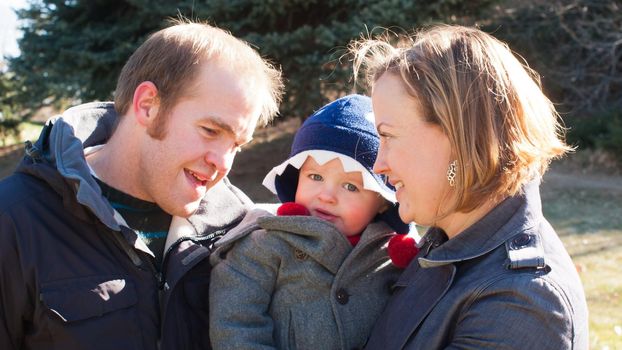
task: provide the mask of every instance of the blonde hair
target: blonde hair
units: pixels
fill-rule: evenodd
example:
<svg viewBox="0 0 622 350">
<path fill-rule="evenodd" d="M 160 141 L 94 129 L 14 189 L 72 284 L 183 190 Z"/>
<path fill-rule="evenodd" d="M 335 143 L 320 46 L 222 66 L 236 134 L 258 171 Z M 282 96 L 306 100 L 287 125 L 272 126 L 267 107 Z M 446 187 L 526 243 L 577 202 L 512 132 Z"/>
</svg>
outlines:
<svg viewBox="0 0 622 350">
<path fill-rule="evenodd" d="M 543 94 L 538 75 L 515 57 L 506 45 L 488 34 L 478 29 L 459 26 L 436 25 L 407 38 L 395 46 L 389 43 L 388 38 L 361 40 L 350 45 L 354 56 L 355 78 L 364 70 L 369 87 L 384 73 L 394 74 L 401 79 L 407 92 L 420 103 L 428 122 L 439 125 L 449 139 L 456 162 L 457 174 L 454 188 L 457 196 L 454 210 L 465 212 L 472 210 L 489 198 L 502 198 L 517 194 L 523 185 L 535 177 L 543 175 L 552 159 L 572 150 L 563 140 L 564 131 L 559 121 L 559 116 L 550 100 Z"/>
<path fill-rule="evenodd" d="M 173 25 L 152 34 L 131 56 L 120 73 L 115 93 L 115 109 L 120 116 L 127 113 L 132 103 L 134 92 L 140 83 L 147 81 L 153 82 L 157 88 L 160 107 L 157 118 L 165 117 L 182 96 L 195 84 L 202 65 L 211 60 L 217 60 L 231 66 L 233 71 L 250 79 L 256 86 L 252 89 L 261 95 L 256 99 L 261 105 L 260 125 L 265 125 L 277 114 L 283 91 L 281 72 L 263 58 L 245 42 L 233 36 L 228 32 L 205 23 L 197 23 L 182 19 L 172 21 Z M 154 137 L 163 136 L 166 120 L 159 121 Z"/>
</svg>

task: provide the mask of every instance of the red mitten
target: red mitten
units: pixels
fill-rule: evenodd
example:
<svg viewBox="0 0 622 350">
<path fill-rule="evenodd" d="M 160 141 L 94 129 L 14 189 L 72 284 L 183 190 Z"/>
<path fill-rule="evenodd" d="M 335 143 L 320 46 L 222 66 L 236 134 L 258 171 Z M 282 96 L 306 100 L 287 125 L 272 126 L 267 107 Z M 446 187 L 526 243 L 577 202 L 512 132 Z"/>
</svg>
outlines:
<svg viewBox="0 0 622 350">
<path fill-rule="evenodd" d="M 419 250 L 417 246 L 414 238 L 405 234 L 398 234 L 393 237 L 389 240 L 388 247 L 388 253 L 394 265 L 400 268 L 404 268 L 408 266 L 411 261 L 417 254 Z"/>
<path fill-rule="evenodd" d="M 303 216 L 308 216 L 311 214 L 306 207 L 297 203 L 293 202 L 286 202 L 278 207 L 277 212 L 277 216 L 296 216 L 294 215 Z"/>
</svg>

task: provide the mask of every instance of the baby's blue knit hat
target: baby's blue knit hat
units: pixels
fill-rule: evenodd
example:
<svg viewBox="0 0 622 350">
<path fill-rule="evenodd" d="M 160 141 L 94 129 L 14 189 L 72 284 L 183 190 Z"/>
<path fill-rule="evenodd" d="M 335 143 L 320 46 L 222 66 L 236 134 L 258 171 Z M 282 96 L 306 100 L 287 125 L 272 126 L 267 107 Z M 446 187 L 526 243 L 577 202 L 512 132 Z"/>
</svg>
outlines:
<svg viewBox="0 0 622 350">
<path fill-rule="evenodd" d="M 373 166 L 376 159 L 379 145 L 379 138 L 376 132 L 370 98 L 362 95 L 348 95 L 326 105 L 306 119 L 295 135 L 288 159 L 271 170 L 263 180 L 263 185 L 277 195 L 281 202 L 289 202 L 294 201 L 298 182 L 299 168 L 310 155 L 320 164 L 324 164 L 332 159 L 339 158 L 346 172 L 357 171 L 361 172 L 365 189 L 377 192 L 392 204 L 389 209 L 379 215 L 378 219 L 385 221 L 398 233 L 407 233 L 410 227 L 399 218 L 394 189 L 385 180 L 385 176 L 373 173 Z"/>
</svg>

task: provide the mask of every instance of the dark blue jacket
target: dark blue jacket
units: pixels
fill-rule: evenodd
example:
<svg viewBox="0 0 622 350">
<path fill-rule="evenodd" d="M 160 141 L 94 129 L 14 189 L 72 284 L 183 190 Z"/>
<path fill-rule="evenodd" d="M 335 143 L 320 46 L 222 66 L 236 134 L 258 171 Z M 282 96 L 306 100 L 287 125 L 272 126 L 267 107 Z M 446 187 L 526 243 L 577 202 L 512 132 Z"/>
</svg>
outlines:
<svg viewBox="0 0 622 350">
<path fill-rule="evenodd" d="M 444 242 L 445 234 L 436 229 L 429 230 L 424 237 L 424 243 L 419 255 L 404 272 L 396 284 L 395 291 L 381 317 L 377 320 L 366 348 L 387 350 L 410 349 L 588 349 L 588 312 L 583 289 L 574 265 L 554 230 L 542 214 L 538 183 L 535 181 L 524 187 L 524 193 L 505 200 L 478 222 L 452 239 Z"/>
<path fill-rule="evenodd" d="M 210 266 L 208 259 L 210 243 L 243 218 L 250 200 L 225 179 L 209 191 L 196 213 L 188 219 L 173 218 L 166 245 L 163 274 L 156 273 L 151 252 L 132 230 L 126 227 L 99 190 L 84 159 L 83 147 L 106 143 L 116 116 L 111 103 L 97 103 L 80 106 L 69 110 L 46 126 L 39 141 L 32 147 L 27 147 L 27 155 L 14 174 L 0 183 L 0 349 L 180 349 L 209 349 L 208 329 L 208 298 Z"/>
</svg>

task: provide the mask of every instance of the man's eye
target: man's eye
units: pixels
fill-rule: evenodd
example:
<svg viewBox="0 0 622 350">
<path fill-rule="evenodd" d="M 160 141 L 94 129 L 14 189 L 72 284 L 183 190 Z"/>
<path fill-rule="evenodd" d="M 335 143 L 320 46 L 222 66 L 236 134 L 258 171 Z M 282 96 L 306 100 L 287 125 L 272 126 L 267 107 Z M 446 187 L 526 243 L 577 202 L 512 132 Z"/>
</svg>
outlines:
<svg viewBox="0 0 622 350">
<path fill-rule="evenodd" d="M 317 174 L 309 174 L 308 176 L 311 180 L 316 181 L 322 181 L 323 179 L 321 175 Z"/>
<path fill-rule="evenodd" d="M 218 130 L 210 127 L 207 127 L 203 126 L 201 128 L 206 135 L 211 136 L 217 136 L 218 134 Z"/>
<path fill-rule="evenodd" d="M 348 191 L 353 192 L 357 192 L 359 190 L 357 186 L 353 184 L 349 183 L 345 183 L 343 187 Z"/>
</svg>

